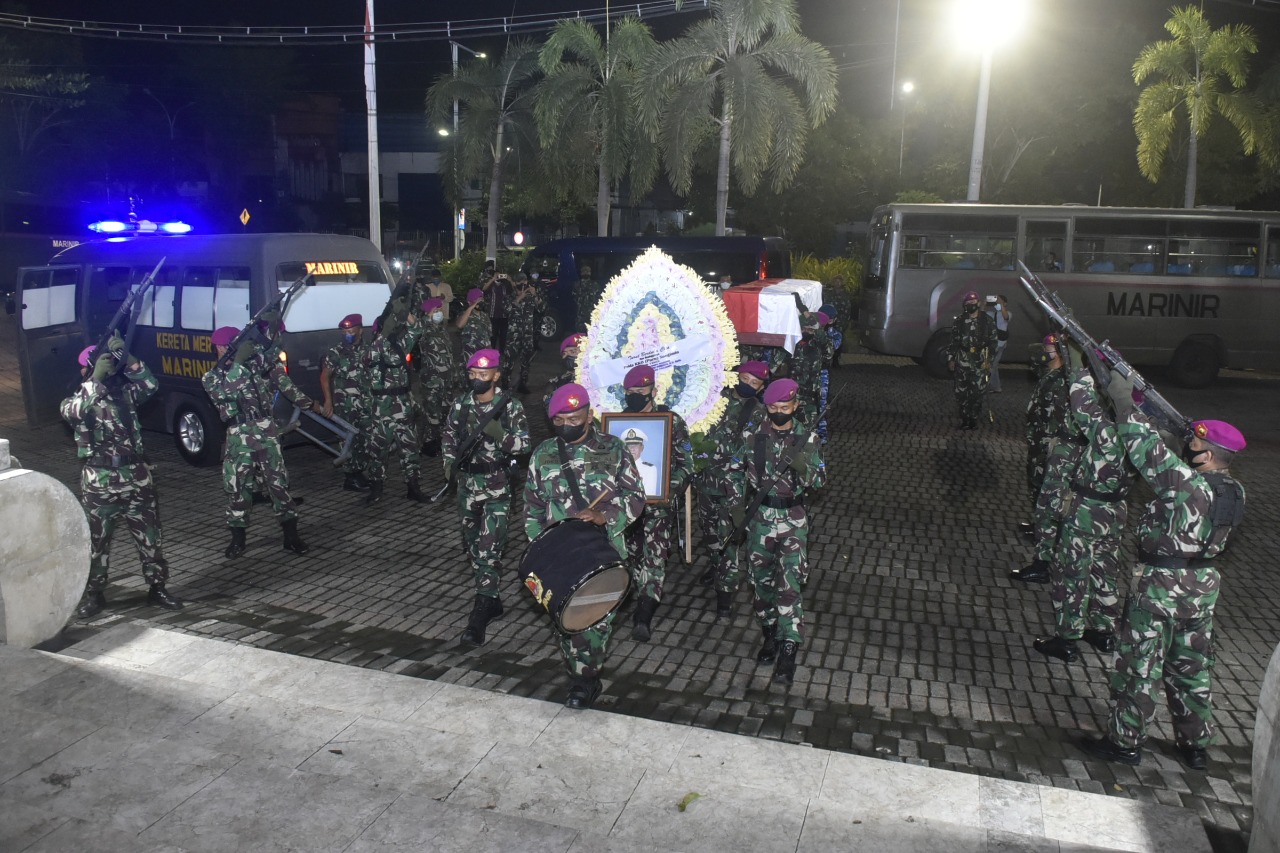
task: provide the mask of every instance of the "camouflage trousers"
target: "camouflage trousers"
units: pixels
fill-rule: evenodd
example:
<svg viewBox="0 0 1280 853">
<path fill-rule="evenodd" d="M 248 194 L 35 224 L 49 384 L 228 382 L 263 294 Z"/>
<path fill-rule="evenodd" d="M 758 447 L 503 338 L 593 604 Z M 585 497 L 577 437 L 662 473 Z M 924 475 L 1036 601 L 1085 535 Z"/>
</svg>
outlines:
<svg viewBox="0 0 1280 853">
<path fill-rule="evenodd" d="M 824 368 L 820 373 L 820 380 L 818 406 L 819 413 L 826 408 L 829 399 L 830 381 L 830 370 Z M 824 444 L 828 438 L 827 425 L 827 420 L 824 418 L 816 424 L 816 431 Z"/>
<path fill-rule="evenodd" d="M 1048 454 L 1048 441 L 1038 441 L 1027 445 L 1026 478 L 1030 503 L 1034 512 L 1044 479 Z"/>
<path fill-rule="evenodd" d="M 335 405 L 335 414 L 355 427 L 356 433 L 352 442 L 350 455 L 343 465 L 343 472 L 349 475 L 364 474 L 368 471 L 370 463 L 369 454 L 369 436 L 370 420 L 367 408 L 362 405 L 352 404 L 348 405 Z"/>
<path fill-rule="evenodd" d="M 607 655 L 607 648 L 611 635 L 616 614 L 616 609 L 599 622 L 584 631 L 574 634 L 557 633 L 561 653 L 569 674 L 576 677 L 599 678 Z"/>
<path fill-rule="evenodd" d="M 954 372 L 953 385 L 954 394 L 959 408 L 959 414 L 963 420 L 976 420 L 981 416 L 985 393 L 989 382 L 989 373 L 981 364 L 971 365 L 959 361 Z"/>
<path fill-rule="evenodd" d="M 1214 664 L 1212 610 L 1192 618 L 1182 619 L 1152 612 L 1139 606 L 1131 606 L 1126 609 L 1124 626 L 1121 632 L 1111 682 L 1112 709 L 1109 721 L 1109 733 L 1114 742 L 1127 749 L 1142 745 L 1156 712 L 1156 689 L 1162 681 L 1178 744 L 1204 748 L 1213 738 L 1212 716 L 1211 671 Z"/>
<path fill-rule="evenodd" d="M 697 474 L 695 488 L 697 516 L 701 539 L 705 542 L 719 539 L 719 535 L 721 511 L 727 500 L 712 465 Z"/>
<path fill-rule="evenodd" d="M 370 463 L 369 468 L 369 480 L 380 483 L 386 479 L 388 458 L 393 448 L 397 450 L 406 481 L 417 479 L 420 474 L 420 454 L 412 426 L 412 418 L 415 407 L 406 395 L 375 397 L 369 440 Z"/>
<path fill-rule="evenodd" d="M 720 543 L 727 543 L 734 532 L 735 526 L 732 517 L 727 511 L 728 498 L 724 495 L 717 495 L 718 502 L 715 520 L 714 536 L 718 550 L 715 557 L 715 587 L 717 591 L 734 593 L 741 583 L 743 572 L 741 556 L 743 548 L 741 544 L 725 544 L 722 548 Z"/>
<path fill-rule="evenodd" d="M 82 471 L 81 494 L 89 525 L 91 542 L 89 575 L 86 589 L 96 591 L 104 590 L 109 580 L 109 554 L 112 536 L 118 519 L 122 516 L 137 548 L 143 576 L 149 584 L 165 583 L 169 576 L 169 569 L 161 550 L 162 533 L 159 516 L 157 494 L 148 469 L 144 464 L 137 464 L 126 468 L 114 469 L 85 465 Z"/>
<path fill-rule="evenodd" d="M 477 594 L 495 598 L 499 597 L 501 575 L 498 564 L 506 545 L 508 533 L 508 520 L 511 500 L 509 487 L 504 483 L 500 488 L 489 485 L 490 475 L 473 475 L 464 473 L 459 475 L 457 495 L 457 508 L 462 524 L 463 539 L 468 552 Z"/>
<path fill-rule="evenodd" d="M 509 343 L 507 348 L 502 354 L 502 374 L 509 387 L 518 387 L 527 383 L 529 369 L 534 350 L 534 342 L 532 338 L 524 339 L 518 339 L 513 336 Z"/>
<path fill-rule="evenodd" d="M 288 492 L 286 468 L 278 439 L 270 436 L 241 434 L 239 427 L 234 427 L 227 432 L 222 471 L 225 490 L 230 498 L 226 514 L 228 527 L 247 528 L 254 490 L 261 489 L 271 501 L 274 511 L 281 521 L 298 518 L 297 506 Z"/>
<path fill-rule="evenodd" d="M 441 434 L 441 428 L 452 405 L 454 394 L 452 385 L 447 378 L 438 374 L 424 371 L 416 374 L 412 387 L 412 395 L 414 406 L 414 432 L 420 446 L 426 442 L 438 440 Z"/>
<path fill-rule="evenodd" d="M 757 618 L 763 627 L 777 624 L 777 638 L 779 642 L 789 640 L 803 644 L 803 606 L 801 593 L 808 576 L 806 511 L 802 505 L 783 510 L 761 506 L 755 519 L 748 523 L 746 546 L 748 571 L 755 593 L 754 607 Z"/>
<path fill-rule="evenodd" d="M 1086 628 L 1090 628 L 1110 633 L 1114 632 L 1120 615 L 1117 581 L 1120 555 L 1120 536 L 1098 536 L 1070 525 L 1062 524 L 1051 566 L 1051 580 L 1050 597 L 1054 608 L 1056 634 L 1065 639 L 1080 640 Z"/>
<path fill-rule="evenodd" d="M 627 562 L 635 594 L 641 598 L 650 598 L 660 603 L 662 597 L 666 565 L 675 540 L 676 520 L 676 506 L 673 502 L 668 504 L 651 504 L 646 506 L 640 520 L 629 529 L 628 550 L 632 557 Z"/>
</svg>

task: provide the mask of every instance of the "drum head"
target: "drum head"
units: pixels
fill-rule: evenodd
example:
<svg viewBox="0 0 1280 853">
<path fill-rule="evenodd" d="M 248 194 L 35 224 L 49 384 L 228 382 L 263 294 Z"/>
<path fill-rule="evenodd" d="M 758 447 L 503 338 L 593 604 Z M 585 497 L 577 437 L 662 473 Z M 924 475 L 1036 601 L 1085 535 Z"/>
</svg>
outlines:
<svg viewBox="0 0 1280 853">
<path fill-rule="evenodd" d="M 596 624 L 618 607 L 628 590 L 630 583 L 629 573 L 623 565 L 615 564 L 602 568 L 582 581 L 571 594 L 560 611 L 558 621 L 560 629 L 566 633 L 579 633 Z"/>
</svg>

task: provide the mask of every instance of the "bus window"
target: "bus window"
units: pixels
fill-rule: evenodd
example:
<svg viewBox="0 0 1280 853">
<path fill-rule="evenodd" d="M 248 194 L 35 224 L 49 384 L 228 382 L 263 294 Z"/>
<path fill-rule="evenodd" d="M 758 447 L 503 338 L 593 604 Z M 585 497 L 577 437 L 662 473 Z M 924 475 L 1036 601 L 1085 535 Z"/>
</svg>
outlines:
<svg viewBox="0 0 1280 853">
<path fill-rule="evenodd" d="M 902 217 L 902 266 L 915 266 L 935 268 L 1003 270 L 1013 268 L 1013 255 L 1017 223 L 1017 217 L 983 215 L 937 214 L 907 214 Z"/>
<path fill-rule="evenodd" d="M 1280 227 L 1268 226 L 1266 232 L 1266 254 L 1264 270 L 1265 278 L 1280 278 Z"/>
<path fill-rule="evenodd" d="M 379 316 L 386 303 L 391 289 L 381 266 L 374 262 L 353 261 L 322 261 L 318 262 L 288 262 L 279 264 L 276 269 L 276 280 L 279 288 L 286 289 L 305 273 L 311 273 L 313 284 L 298 292 L 289 305 L 285 320 L 288 329 L 292 333 L 335 329 L 343 316 L 349 313 L 359 313 L 368 318 Z"/>
<path fill-rule="evenodd" d="M 182 283 L 180 301 L 181 327 L 185 329 L 211 331 L 214 327 L 214 286 L 216 279 L 216 272 L 213 268 L 203 267 L 190 267 L 185 272 Z"/>
<path fill-rule="evenodd" d="M 78 269 L 73 266 L 25 270 L 22 274 L 23 307 L 21 318 L 22 329 L 33 329 L 73 322 L 75 317 L 76 286 L 78 282 Z"/>
<path fill-rule="evenodd" d="M 1067 226 L 1067 221 L 1027 220 L 1025 227 L 1025 251 L 1023 259 L 1029 269 L 1050 272 L 1059 272 L 1064 270 Z"/>
<path fill-rule="evenodd" d="M 137 273 L 129 266 L 118 267 L 97 267 L 92 270 L 89 286 L 89 294 L 87 316 L 87 329 L 93 334 L 106 327 L 134 285 L 140 281 L 150 270 Z"/>
<path fill-rule="evenodd" d="M 887 269 L 891 262 L 889 255 L 891 243 L 886 228 L 883 224 L 876 224 L 869 233 L 869 254 L 864 277 L 864 287 L 877 290 L 883 290 L 885 286 Z"/>
<path fill-rule="evenodd" d="M 218 269 L 215 283 L 214 302 L 214 320 L 218 326 L 244 327 L 252 317 L 250 305 L 250 270 L 246 267 L 223 267 Z"/>
<path fill-rule="evenodd" d="M 158 274 L 154 284 L 143 297 L 138 316 L 138 324 L 163 328 L 172 328 L 175 320 L 174 304 L 176 293 L 176 283 L 179 279 L 179 271 L 172 268 L 162 268 Z"/>
</svg>

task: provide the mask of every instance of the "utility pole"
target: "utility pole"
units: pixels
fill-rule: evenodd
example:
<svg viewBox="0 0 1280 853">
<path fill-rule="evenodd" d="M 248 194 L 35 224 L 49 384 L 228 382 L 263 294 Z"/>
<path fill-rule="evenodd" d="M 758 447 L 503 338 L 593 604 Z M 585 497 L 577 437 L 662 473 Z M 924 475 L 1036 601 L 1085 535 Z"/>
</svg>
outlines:
<svg viewBox="0 0 1280 853">
<path fill-rule="evenodd" d="M 376 60 L 374 38 L 374 0 L 366 0 L 366 10 L 364 56 L 364 72 L 367 108 L 368 166 L 369 220 L 369 238 L 380 252 L 382 240 L 380 210 L 380 177 L 376 91 Z"/>
</svg>

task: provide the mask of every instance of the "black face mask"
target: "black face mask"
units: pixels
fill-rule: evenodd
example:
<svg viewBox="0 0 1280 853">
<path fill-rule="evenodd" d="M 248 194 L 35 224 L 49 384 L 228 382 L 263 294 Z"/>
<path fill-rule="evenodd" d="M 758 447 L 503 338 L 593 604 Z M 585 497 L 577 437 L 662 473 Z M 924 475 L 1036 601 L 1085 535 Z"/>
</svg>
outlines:
<svg viewBox="0 0 1280 853">
<path fill-rule="evenodd" d="M 751 398 L 756 396 L 757 392 L 756 388 L 744 382 L 739 382 L 736 389 L 737 394 L 743 398 Z"/>
<path fill-rule="evenodd" d="M 576 364 L 577 358 L 574 356 L 565 356 L 563 359 L 565 365 L 567 369 L 572 370 L 576 368 Z"/>
<path fill-rule="evenodd" d="M 965 310 L 970 314 L 976 314 L 979 306 L 975 303 L 965 304 Z"/>
<path fill-rule="evenodd" d="M 794 417 L 794 413 L 774 412 L 769 412 L 768 415 L 770 419 L 775 426 L 782 426 L 791 421 Z"/>
<path fill-rule="evenodd" d="M 554 425 L 554 429 L 556 436 L 567 443 L 574 443 L 582 439 L 586 432 L 586 424 L 578 425 L 565 424 L 561 425 Z"/>
<path fill-rule="evenodd" d="M 493 380 L 471 379 L 469 381 L 470 387 L 473 393 L 478 395 L 482 395 L 488 392 L 493 386 Z"/>
<path fill-rule="evenodd" d="M 1191 467 L 1197 469 L 1206 464 L 1207 460 L 1197 462 L 1196 459 L 1208 452 L 1208 448 L 1197 451 L 1192 449 L 1189 444 L 1184 445 L 1182 456 L 1183 460 Z"/>
<path fill-rule="evenodd" d="M 628 393 L 624 394 L 626 412 L 640 412 L 648 405 L 652 398 L 650 395 L 635 393 Z"/>
</svg>

